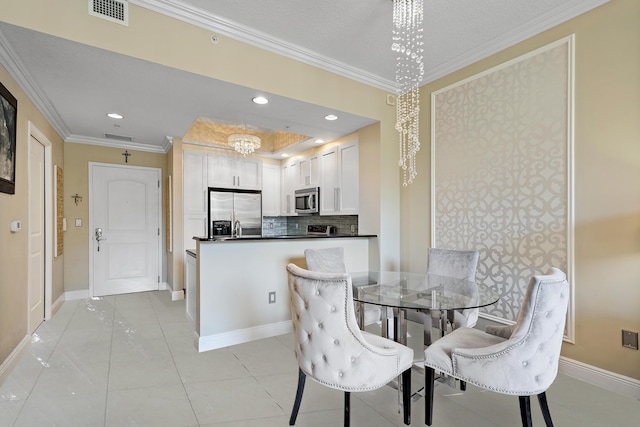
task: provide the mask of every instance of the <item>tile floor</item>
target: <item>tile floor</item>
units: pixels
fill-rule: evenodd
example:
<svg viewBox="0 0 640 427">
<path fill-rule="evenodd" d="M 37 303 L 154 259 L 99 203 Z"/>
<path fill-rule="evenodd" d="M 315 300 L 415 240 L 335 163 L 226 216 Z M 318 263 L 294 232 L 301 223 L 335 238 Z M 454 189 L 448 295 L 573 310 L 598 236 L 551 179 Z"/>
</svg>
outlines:
<svg viewBox="0 0 640 427">
<path fill-rule="evenodd" d="M 0 426 L 80 426 L 142 426 L 165 427 L 214 426 L 286 426 L 294 398 L 297 379 L 297 367 L 293 353 L 291 335 L 286 335 L 199 354 L 194 349 L 192 328 L 184 316 L 184 301 L 170 301 L 169 292 L 151 292 L 65 302 L 53 319 L 42 324 L 15 368 L 0 387 Z M 547 394 L 556 427 L 578 425 L 589 427 L 637 425 L 640 414 L 640 402 L 560 375 Z M 436 387 L 434 426 L 519 426 L 519 411 L 517 398 L 482 391 L 471 386 L 462 394 L 444 384 Z M 352 426 L 402 426 L 402 418 L 397 409 L 397 391 L 388 386 L 376 391 L 352 394 Z M 319 385 L 308 380 L 297 423 L 298 427 L 342 425 L 343 393 Z M 424 425 L 424 401 L 420 400 L 412 406 L 413 425 Z M 535 426 L 544 425 L 537 402 L 532 400 Z M 414 387 L 420 387 L 421 376 L 414 375 Z"/>
</svg>

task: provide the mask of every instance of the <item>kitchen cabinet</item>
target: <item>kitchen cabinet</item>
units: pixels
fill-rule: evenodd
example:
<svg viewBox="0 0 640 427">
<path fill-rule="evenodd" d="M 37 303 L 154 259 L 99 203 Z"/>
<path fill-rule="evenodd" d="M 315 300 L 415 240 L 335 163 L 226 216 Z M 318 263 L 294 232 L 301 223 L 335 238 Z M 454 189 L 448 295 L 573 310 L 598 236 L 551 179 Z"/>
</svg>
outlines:
<svg viewBox="0 0 640 427">
<path fill-rule="evenodd" d="M 319 180 L 320 164 L 319 156 L 317 153 L 299 160 L 298 165 L 298 171 L 297 188 L 295 189 L 302 188 L 317 187 L 319 184 Z"/>
<path fill-rule="evenodd" d="M 185 150 L 183 153 L 183 249 L 195 249 L 196 244 L 192 236 L 207 236 L 206 224 L 207 212 L 207 205 L 206 201 L 207 193 L 207 157 L 206 153 L 195 151 L 189 151 Z"/>
<path fill-rule="evenodd" d="M 282 203 L 281 208 L 281 215 L 286 216 L 296 216 L 295 209 L 295 205 L 294 192 L 297 187 L 296 180 L 299 175 L 298 169 L 300 165 L 296 162 L 288 162 L 283 165 L 281 169 L 281 187 L 282 191 L 281 198 Z"/>
<path fill-rule="evenodd" d="M 358 214 L 359 200 L 359 176 L 358 141 L 353 141 L 322 151 L 319 156 L 320 172 L 320 215 L 351 215 Z"/>
<path fill-rule="evenodd" d="M 260 190 L 262 189 L 262 162 L 260 159 L 235 156 L 227 156 L 215 154 L 207 154 L 207 183 L 209 187 Z"/>
<path fill-rule="evenodd" d="M 281 169 L 281 215 L 288 216 L 296 216 L 294 203 L 295 191 L 299 189 L 319 186 L 320 180 L 320 157 L 317 153 L 307 157 L 301 158 L 284 163 Z"/>
<path fill-rule="evenodd" d="M 279 165 L 265 163 L 262 168 L 263 172 L 262 187 L 262 216 L 279 216 L 281 207 L 281 169 Z"/>
</svg>

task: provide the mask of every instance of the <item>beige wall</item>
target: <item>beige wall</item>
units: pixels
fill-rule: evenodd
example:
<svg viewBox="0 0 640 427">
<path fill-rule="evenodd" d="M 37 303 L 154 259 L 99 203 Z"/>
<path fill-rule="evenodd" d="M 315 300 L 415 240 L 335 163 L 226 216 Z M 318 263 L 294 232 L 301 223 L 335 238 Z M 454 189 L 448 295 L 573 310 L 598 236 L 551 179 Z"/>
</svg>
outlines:
<svg viewBox="0 0 640 427">
<path fill-rule="evenodd" d="M 52 163 L 63 167 L 63 144 L 60 138 L 37 110 L 12 78 L 4 67 L 0 65 L 0 81 L 18 101 L 16 152 L 16 183 L 14 196 L 0 192 L 0 366 L 27 334 L 27 311 L 28 251 L 29 222 L 28 207 L 28 144 L 29 136 L 28 125 L 30 121 L 52 144 Z M 63 255 L 53 259 L 52 301 L 56 301 L 63 294 Z M 21 220 L 23 227 L 21 232 L 10 233 L 9 223 L 14 220 Z M 51 183 L 54 175 L 50 175 Z"/>
<path fill-rule="evenodd" d="M 64 209 L 68 224 L 65 240 L 65 254 L 66 258 L 64 267 L 65 281 L 65 291 L 85 290 L 89 288 L 89 184 L 88 180 L 89 162 L 105 163 L 125 165 L 124 149 L 111 148 L 107 147 L 66 142 L 64 146 L 65 170 L 65 194 Z M 127 165 L 160 168 L 162 172 L 162 221 L 164 225 L 165 205 L 164 186 L 166 182 L 167 154 L 128 150 L 131 155 L 128 159 Z M 76 205 L 70 196 L 76 194 L 82 196 L 83 200 Z M 163 262 L 162 280 L 166 281 L 166 263 L 163 255 Z M 160 227 L 163 234 L 161 241 L 163 254 L 165 253 L 164 227 Z M 75 219 L 81 219 L 82 227 L 75 227 Z"/>
<path fill-rule="evenodd" d="M 621 347 L 621 329 L 640 331 L 640 208 L 640 58 L 640 3 L 636 0 L 614 0 L 607 4 L 489 58 L 423 87 L 422 94 L 422 123 L 423 149 L 419 153 L 417 182 L 402 192 L 402 267 L 417 271 L 425 269 L 426 253 L 431 238 L 430 223 L 430 96 L 432 92 L 557 40 L 575 33 L 576 92 L 575 133 L 575 278 L 576 335 L 575 344 L 564 343 L 562 356 L 640 380 L 640 352 Z"/>
</svg>

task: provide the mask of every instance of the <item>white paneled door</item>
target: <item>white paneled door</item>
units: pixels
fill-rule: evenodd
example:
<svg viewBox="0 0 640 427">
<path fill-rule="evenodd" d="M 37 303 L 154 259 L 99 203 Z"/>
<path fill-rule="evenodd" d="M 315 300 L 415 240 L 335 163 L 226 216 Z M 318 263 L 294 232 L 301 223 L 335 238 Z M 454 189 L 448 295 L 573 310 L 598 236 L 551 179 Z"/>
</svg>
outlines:
<svg viewBox="0 0 640 427">
<path fill-rule="evenodd" d="M 160 169 L 90 163 L 90 229 L 92 277 L 92 296 L 98 296 L 158 290 L 160 279 L 160 210 L 161 198 L 160 183 L 161 173 Z"/>
</svg>

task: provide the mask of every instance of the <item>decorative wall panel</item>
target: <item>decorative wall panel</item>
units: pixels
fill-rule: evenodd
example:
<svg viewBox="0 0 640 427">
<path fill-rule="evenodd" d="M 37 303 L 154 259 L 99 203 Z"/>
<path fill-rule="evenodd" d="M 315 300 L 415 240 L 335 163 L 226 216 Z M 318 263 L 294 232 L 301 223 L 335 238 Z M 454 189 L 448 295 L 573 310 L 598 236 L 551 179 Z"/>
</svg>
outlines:
<svg viewBox="0 0 640 427">
<path fill-rule="evenodd" d="M 433 247 L 480 250 L 477 280 L 497 287 L 503 296 L 498 304 L 483 309 L 487 316 L 515 322 L 531 275 L 545 273 L 550 266 L 559 267 L 571 277 L 572 261 L 572 209 L 571 179 L 572 147 L 572 57 L 573 37 L 557 42 L 432 94 L 432 240 Z"/>
</svg>

